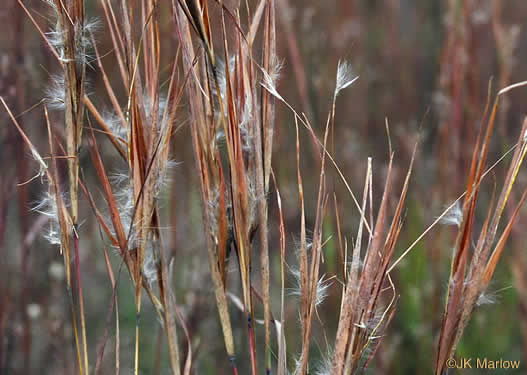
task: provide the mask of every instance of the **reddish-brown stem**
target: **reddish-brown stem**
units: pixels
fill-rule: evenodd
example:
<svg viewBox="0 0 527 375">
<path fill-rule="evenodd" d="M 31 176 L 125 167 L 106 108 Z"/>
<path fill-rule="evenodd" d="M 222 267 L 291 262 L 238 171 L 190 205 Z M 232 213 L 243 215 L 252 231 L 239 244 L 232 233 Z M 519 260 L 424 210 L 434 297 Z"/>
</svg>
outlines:
<svg viewBox="0 0 527 375">
<path fill-rule="evenodd" d="M 257 374 L 256 353 L 255 337 L 254 330 L 254 326 L 252 322 L 252 318 L 250 314 L 247 319 L 248 323 L 248 332 L 249 338 L 250 354 L 251 362 L 252 374 L 255 375 Z"/>
</svg>

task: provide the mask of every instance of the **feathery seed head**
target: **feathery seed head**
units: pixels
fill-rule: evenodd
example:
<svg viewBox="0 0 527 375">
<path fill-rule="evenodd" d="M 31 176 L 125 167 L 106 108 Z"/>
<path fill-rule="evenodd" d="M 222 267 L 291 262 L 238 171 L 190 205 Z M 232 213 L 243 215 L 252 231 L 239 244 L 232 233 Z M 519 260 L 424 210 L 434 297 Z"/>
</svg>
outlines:
<svg viewBox="0 0 527 375">
<path fill-rule="evenodd" d="M 142 271 L 143 275 L 151 286 L 156 282 L 158 278 L 159 256 L 159 245 L 156 240 L 150 239 L 150 241 L 147 241 L 147 246 L 145 252 L 145 258 Z"/>
<path fill-rule="evenodd" d="M 111 175 L 110 177 L 110 181 L 114 187 L 114 195 L 116 199 L 120 219 L 126 234 L 128 235 L 128 231 L 131 230 L 129 238 L 129 248 L 132 249 L 137 246 L 137 234 L 136 225 L 133 221 L 133 217 L 135 204 L 134 194 L 132 186 L 130 183 L 130 175 L 126 172 L 119 172 Z M 115 232 L 111 233 L 116 236 Z"/>
<path fill-rule="evenodd" d="M 348 87 L 356 81 L 360 76 L 355 76 L 352 69 L 351 64 L 346 61 L 339 60 L 337 70 L 336 81 L 336 85 L 334 93 L 334 97 L 337 97 L 340 91 Z"/>
<path fill-rule="evenodd" d="M 45 4 L 52 8 L 52 11 L 57 12 L 57 8 L 56 4 L 54 0 L 42 0 Z"/>
<path fill-rule="evenodd" d="M 314 374 L 317 375 L 331 375 L 333 355 L 333 352 L 329 347 L 326 352 L 327 353 L 321 353 L 321 357 L 319 361 L 315 364 L 315 369 Z"/>
<path fill-rule="evenodd" d="M 329 291 L 329 287 L 332 285 L 331 281 L 326 279 L 324 274 L 317 282 L 316 291 L 315 306 L 318 306 L 322 304 L 328 295 Z"/>
<path fill-rule="evenodd" d="M 317 307 L 323 303 L 329 292 L 329 288 L 332 284 L 331 281 L 326 279 L 323 274 L 317 282 L 315 298 L 315 306 Z M 294 280 L 294 287 L 289 289 L 289 294 L 295 296 L 302 296 L 301 277 L 301 273 L 299 269 L 292 268 L 289 270 Z"/>
<path fill-rule="evenodd" d="M 38 174 L 34 177 L 32 178 L 40 177 L 41 179 L 46 176 L 46 172 L 48 168 L 47 164 L 45 163 L 43 159 L 38 152 L 33 146 L 30 146 L 30 148 L 31 154 L 33 158 L 39 165 L 39 170 Z"/>
<path fill-rule="evenodd" d="M 276 86 L 283 64 L 279 60 L 275 58 L 270 67 L 268 71 L 261 69 L 263 75 L 263 79 L 261 84 L 270 94 L 274 96 L 278 99 L 285 102 L 282 96 L 277 92 Z"/>
<path fill-rule="evenodd" d="M 463 212 L 461 208 L 459 201 L 457 201 L 454 205 L 450 207 L 444 216 L 440 219 L 440 223 L 446 225 L 454 225 L 458 227 L 460 226 L 463 218 Z"/>
<path fill-rule="evenodd" d="M 270 94 L 274 96 L 278 99 L 282 101 L 285 101 L 282 96 L 278 93 L 276 86 L 276 81 L 269 73 L 262 69 L 263 77 L 261 84 Z"/>
<path fill-rule="evenodd" d="M 306 238 L 306 251 L 310 252 L 309 251 L 312 249 L 313 243 L 312 234 L 313 233 L 308 230 L 307 229 Z M 295 236 L 296 237 L 293 237 L 294 246 L 297 257 L 298 256 L 300 255 L 301 247 L 301 240 L 300 238 Z"/>
<path fill-rule="evenodd" d="M 478 297 L 476 301 L 476 306 L 480 307 L 478 306 L 493 304 L 497 302 L 498 298 L 498 296 L 490 293 L 482 292 Z"/>
<path fill-rule="evenodd" d="M 218 189 L 214 189 L 211 193 L 211 198 L 207 204 L 207 211 L 209 222 L 209 228 L 210 234 L 214 237 L 216 237 L 218 233 L 218 225 L 219 205 L 219 201 L 220 193 Z M 228 229 L 232 228 L 232 221 L 231 217 L 232 213 L 232 206 L 229 198 L 229 194 L 226 194 L 225 200 L 227 215 L 227 221 Z"/>
<path fill-rule="evenodd" d="M 47 230 L 43 233 L 43 237 L 52 245 L 61 245 L 60 231 L 58 211 L 57 200 L 55 194 L 48 191 L 44 195 L 41 199 L 31 210 L 36 212 L 49 218 L 49 225 Z M 64 200 L 64 196 L 62 199 Z"/>
<path fill-rule="evenodd" d="M 512 288 L 512 286 L 507 286 L 509 287 L 502 288 L 494 291 L 482 290 L 476 302 L 476 306 L 480 307 L 478 306 L 493 304 L 499 302 L 501 296 L 500 295 L 502 291 Z"/>
<path fill-rule="evenodd" d="M 99 20 L 95 19 L 88 19 L 90 20 L 85 20 L 84 24 L 75 24 L 76 46 L 76 52 L 75 57 L 77 64 L 81 65 L 85 64 L 89 66 L 94 59 L 93 52 L 94 49 L 92 35 L 100 28 L 100 24 Z"/>
<path fill-rule="evenodd" d="M 65 108 L 65 99 L 66 91 L 64 75 L 60 74 L 61 75 L 53 75 L 51 78 L 51 82 L 49 87 L 45 91 L 46 101 L 49 109 L 62 110 Z"/>
<path fill-rule="evenodd" d="M 216 64 L 216 69 L 215 71 L 218 82 L 220 92 L 219 93 L 221 100 L 223 100 L 226 98 L 227 88 L 227 77 L 226 73 L 227 65 L 223 59 L 218 58 Z M 228 62 L 229 74 L 234 74 L 235 64 L 235 56 L 229 56 Z M 214 93 L 218 94 L 217 92 Z"/>
<path fill-rule="evenodd" d="M 295 375 L 299 375 L 301 371 L 302 362 L 303 354 L 299 355 L 294 357 L 294 369 L 292 374 Z"/>
<path fill-rule="evenodd" d="M 277 56 L 274 56 L 274 58 L 270 65 L 269 69 L 269 73 L 270 77 L 275 84 L 279 80 L 280 74 L 284 64 L 283 62 L 279 60 Z"/>
<path fill-rule="evenodd" d="M 126 143 L 128 136 L 128 131 L 123 125 L 117 114 L 114 111 L 108 110 L 104 111 L 102 116 L 103 120 L 106 125 L 110 130 L 115 137 L 122 143 Z"/>
<path fill-rule="evenodd" d="M 89 65 L 93 60 L 93 45 L 92 36 L 98 29 L 100 25 L 99 21 L 95 19 L 85 20 L 83 24 L 76 22 L 73 28 L 75 53 L 74 58 L 66 56 L 66 33 L 61 22 L 59 22 L 57 17 L 57 21 L 50 31 L 46 32 L 46 36 L 49 42 L 55 49 L 59 57 L 62 62 L 70 62 L 73 60 L 80 65 Z M 58 16 L 56 7 L 53 3 L 52 7 L 58 18 Z M 51 4 L 51 2 L 46 3 Z"/>
<path fill-rule="evenodd" d="M 250 126 L 254 119 L 253 106 L 252 100 L 248 97 L 246 97 L 243 110 L 242 111 L 239 124 L 239 129 L 242 141 L 242 148 L 246 153 L 250 153 L 253 149 L 253 139 L 252 135 L 250 131 Z"/>
<path fill-rule="evenodd" d="M 159 194 L 168 187 L 171 180 L 171 175 L 173 170 L 183 162 L 178 162 L 174 160 L 167 160 L 164 166 L 157 172 L 155 185 L 154 192 L 156 198 L 159 197 Z"/>
</svg>

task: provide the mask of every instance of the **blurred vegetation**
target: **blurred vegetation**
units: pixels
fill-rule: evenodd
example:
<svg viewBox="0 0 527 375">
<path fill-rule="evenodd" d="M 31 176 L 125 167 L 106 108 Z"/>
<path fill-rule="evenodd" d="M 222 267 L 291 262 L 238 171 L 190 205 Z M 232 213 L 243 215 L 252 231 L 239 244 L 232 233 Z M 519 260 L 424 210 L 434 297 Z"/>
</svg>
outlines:
<svg viewBox="0 0 527 375">
<path fill-rule="evenodd" d="M 305 113 L 318 137 L 322 139 L 335 84 L 338 60 L 349 60 L 360 79 L 337 97 L 334 137 L 329 143 L 334 157 L 357 196 L 361 196 L 368 156 L 373 158 L 373 202 L 377 213 L 390 155 L 385 125 L 388 120 L 395 160 L 393 174 L 397 192 L 402 185 L 415 142 L 421 136 L 404 213 L 404 223 L 394 260 L 464 191 L 476 136 L 482 121 L 490 80 L 492 96 L 501 88 L 527 78 L 527 2 L 511 0 L 382 1 L 374 0 L 277 0 L 277 53 L 283 66 L 278 83 L 279 93 L 300 113 Z M 0 374 L 76 374 L 76 357 L 61 253 L 42 238 L 48 224 L 33 208 L 47 188 L 36 179 L 28 183 L 38 167 L 6 112 L 0 110 L 0 358 Z M 162 234 L 171 269 L 175 297 L 192 339 L 193 359 L 192 374 L 230 374 L 209 272 L 201 211 L 201 199 L 190 133 L 188 106 L 184 99 L 175 118 L 170 158 L 180 163 L 170 171 L 170 178 L 159 199 Z M 453 226 L 437 226 L 426 235 L 391 273 L 398 297 L 396 313 L 368 370 L 375 374 L 429 374 L 434 371 L 456 231 Z M 477 306 L 456 353 L 458 357 L 522 360 L 520 370 L 495 370 L 495 374 L 522 374 L 527 367 L 527 325 L 519 323 L 527 315 L 527 254 L 523 237 L 527 216 L 523 208 L 489 289 L 494 303 Z M 41 102 L 60 67 L 17 0 L 5 0 L 0 7 L 0 49 L 0 92 L 34 144 L 47 155 L 49 146 Z M 81 261 L 90 362 L 96 362 L 113 293 L 104 261 L 103 247 L 111 247 L 94 220 L 87 219 L 93 212 L 83 195 L 80 204 Z M 295 141 L 295 119 L 286 107 L 277 101 L 273 156 L 273 167 L 281 194 L 286 233 L 287 267 L 296 268 L 300 228 Z M 341 298 L 337 225 L 332 208 L 324 220 L 324 258 L 320 273 L 331 280 L 330 293 L 315 317 L 310 364 L 324 359 L 336 333 Z M 121 373 L 133 372 L 136 314 L 135 288 L 126 269 L 118 273 L 122 258 L 110 250 L 111 265 L 119 281 L 117 291 L 119 312 Z M 143 296 L 140 373 L 147 374 L 169 374 L 170 364 L 163 327 L 150 300 Z M 489 157 L 489 166 L 514 144 L 527 109 L 527 89 L 521 88 L 506 96 L 500 109 Z M 319 174 L 319 157 L 308 132 L 301 128 L 300 139 L 307 229 L 314 227 Z M 272 313 L 279 314 L 280 294 L 279 214 L 274 189 L 269 194 L 269 225 Z M 114 88 L 122 84 L 99 1 L 86 1 L 86 16 L 101 21 L 95 36 L 100 55 Z M 178 55 L 178 42 L 169 5 L 163 4 L 157 16 L 160 30 L 161 59 L 160 80 L 169 80 L 172 62 Z M 342 230 L 351 249 L 360 216 L 334 169 L 328 167 L 328 182 L 338 198 Z M 298 320 L 298 297 L 287 294 L 285 310 L 289 369 L 294 369 L 294 360 L 302 341 Z M 104 215 L 108 214 L 87 147 L 83 146 L 79 154 L 82 177 Z M 86 72 L 90 97 L 100 110 L 110 109 L 98 68 L 92 63 Z M 482 226 L 494 185 L 504 178 L 507 163 L 498 165 L 486 179 L 476 225 Z M 107 172 L 115 173 L 127 168 L 102 133 L 96 135 Z M 23 1 L 44 30 L 51 28 L 48 6 L 39 0 Z M 101 373 L 114 373 L 116 331 L 112 322 Z M 249 347 L 245 327 L 234 328 L 236 347 Z M 57 137 L 64 137 L 59 110 L 49 113 Z M 230 264 L 231 293 L 242 296 L 234 264 Z M 248 355 L 239 356 L 239 373 L 251 373 Z M 233 322 L 242 321 L 243 315 L 233 303 L 229 307 Z M 212 24 L 219 24 L 217 3 L 210 1 Z M 288 271 L 285 292 L 295 287 L 294 277 Z M 522 169 L 518 177 L 519 188 L 525 188 L 527 175 Z M 257 324 L 255 337 L 261 344 L 265 331 Z M 514 188 L 512 205 L 519 200 L 520 189 Z M 182 352 L 186 353 L 184 334 L 179 330 Z M 65 162 L 60 171 L 62 181 L 67 182 Z M 257 304 L 254 312 L 260 320 L 264 310 Z M 278 356 L 273 332 L 272 356 Z M 125 103 L 122 86 L 117 99 Z M 473 369 L 453 373 L 481 373 Z M 258 1 L 248 1 L 253 11 Z M 252 268 L 260 269 L 259 259 Z"/>
</svg>

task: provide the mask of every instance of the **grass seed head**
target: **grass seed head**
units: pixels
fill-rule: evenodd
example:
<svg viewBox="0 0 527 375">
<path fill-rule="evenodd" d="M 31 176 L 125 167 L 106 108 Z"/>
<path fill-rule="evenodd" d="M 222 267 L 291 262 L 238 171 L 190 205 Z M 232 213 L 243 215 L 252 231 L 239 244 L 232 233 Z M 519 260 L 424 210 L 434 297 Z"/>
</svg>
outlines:
<svg viewBox="0 0 527 375">
<path fill-rule="evenodd" d="M 63 74 L 58 74 L 51 77 L 50 83 L 48 88 L 46 88 L 45 93 L 46 101 L 48 108 L 58 110 L 64 110 L 65 106 L 65 96 L 66 94 L 65 79 Z"/>
<path fill-rule="evenodd" d="M 331 375 L 333 357 L 333 353 L 331 349 L 329 347 L 325 353 L 321 353 L 321 357 L 319 361 L 317 362 L 315 366 L 314 373 L 316 375 Z"/>
<path fill-rule="evenodd" d="M 334 97 L 338 96 L 339 92 L 348 87 L 356 81 L 359 77 L 354 74 L 352 69 L 351 64 L 346 61 L 339 60 L 337 70 L 336 81 L 336 85 L 334 93 Z"/>
<path fill-rule="evenodd" d="M 152 239 L 147 242 L 147 246 L 145 252 L 145 259 L 143 265 L 143 275 L 151 286 L 158 280 L 159 256 L 159 249 L 157 241 Z"/>
<path fill-rule="evenodd" d="M 460 227 L 461 224 L 463 219 L 463 212 L 460 204 L 458 200 L 446 213 L 440 220 L 440 223 L 444 225 L 454 225 L 458 227 Z"/>
<path fill-rule="evenodd" d="M 49 218 L 49 222 L 48 227 L 42 234 L 45 239 L 52 245 L 60 245 L 61 241 L 57 201 L 55 194 L 50 192 L 46 192 L 42 198 L 36 204 L 31 210 Z M 63 201 L 64 201 L 65 197 L 62 197 Z"/>
<path fill-rule="evenodd" d="M 102 116 L 103 120 L 106 125 L 117 139 L 123 143 L 127 143 L 128 134 L 128 130 L 123 126 L 122 122 L 117 114 L 112 110 L 104 111 Z"/>
</svg>

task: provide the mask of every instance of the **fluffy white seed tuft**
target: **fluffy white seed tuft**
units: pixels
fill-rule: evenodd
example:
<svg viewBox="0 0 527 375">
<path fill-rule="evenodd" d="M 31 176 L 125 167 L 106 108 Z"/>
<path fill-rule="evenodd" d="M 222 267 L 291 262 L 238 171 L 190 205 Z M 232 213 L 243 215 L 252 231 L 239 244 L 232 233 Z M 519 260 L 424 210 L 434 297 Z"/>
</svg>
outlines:
<svg viewBox="0 0 527 375">
<path fill-rule="evenodd" d="M 278 92 L 276 86 L 279 74 L 280 69 L 281 69 L 279 64 L 275 64 L 272 69 L 268 72 L 266 70 L 262 69 L 263 76 L 263 80 L 261 84 L 270 94 L 274 96 L 281 101 L 286 102 L 283 98 Z"/>
<path fill-rule="evenodd" d="M 480 306 L 494 304 L 500 301 L 500 293 L 504 291 L 505 290 L 512 288 L 512 286 L 509 286 L 492 292 L 488 291 L 482 291 L 476 301 L 476 306 Z"/>
<path fill-rule="evenodd" d="M 454 225 L 459 227 L 461 224 L 463 218 L 463 214 L 459 201 L 458 201 L 453 205 L 452 205 L 440 220 L 440 223 L 444 225 Z"/>
<path fill-rule="evenodd" d="M 327 349 L 326 353 L 321 353 L 321 357 L 319 361 L 315 364 L 315 369 L 314 374 L 317 375 L 331 375 L 333 353 L 331 349 Z"/>
<path fill-rule="evenodd" d="M 49 109 L 62 110 L 65 108 L 65 98 L 66 92 L 64 75 L 52 75 L 49 87 L 45 91 L 46 102 Z"/>
<path fill-rule="evenodd" d="M 219 94 L 222 100 L 226 99 L 227 87 L 227 82 L 226 73 L 227 65 L 224 60 L 218 59 L 216 66 L 216 76 L 217 76 L 220 93 Z M 228 60 L 228 67 L 230 75 L 234 74 L 235 62 L 235 56 L 230 56 Z"/>
<path fill-rule="evenodd" d="M 322 304 L 328 295 L 329 291 L 329 287 L 331 286 L 331 281 L 326 279 L 324 274 L 317 282 L 316 288 L 315 303 L 317 307 Z M 301 296 L 302 292 L 301 283 L 301 275 L 300 270 L 296 269 L 291 269 L 290 272 L 293 277 L 294 281 L 294 287 L 289 289 L 289 294 L 295 296 Z"/>
<path fill-rule="evenodd" d="M 360 77 L 355 75 L 354 75 L 351 64 L 346 61 L 339 60 L 337 70 L 336 81 L 336 85 L 334 93 L 334 97 L 338 96 L 340 91 L 348 87 L 356 81 Z"/>
<path fill-rule="evenodd" d="M 55 194 L 48 192 L 47 191 L 38 203 L 31 209 L 34 211 L 49 218 L 49 225 L 46 231 L 43 232 L 43 236 L 50 244 L 55 245 L 61 245 L 60 231 L 57 201 Z"/>
<path fill-rule="evenodd" d="M 150 240 L 152 241 L 148 241 L 147 246 L 145 250 L 145 259 L 143 265 L 143 275 L 151 286 L 157 281 L 158 277 L 158 257 L 159 259 L 158 252 L 159 250 L 156 241 Z"/>
<path fill-rule="evenodd" d="M 49 31 L 45 33 L 49 43 L 53 46 L 57 53 L 60 60 L 65 63 L 73 61 L 80 65 L 89 65 L 93 60 L 93 44 L 92 35 L 100 28 L 100 22 L 95 19 L 84 20 L 84 23 L 76 23 L 73 28 L 75 53 L 73 58 L 66 56 L 66 33 L 61 22 L 58 21 L 58 10 L 55 4 L 50 1 L 44 1 L 51 6 L 53 12 L 57 17 L 57 21 L 54 27 Z"/>
<path fill-rule="evenodd" d="M 118 115 L 113 111 L 107 110 L 104 111 L 102 116 L 103 120 L 106 125 L 117 139 L 124 144 L 127 142 L 128 134 L 128 130 L 124 127 L 122 122 Z"/>
</svg>

